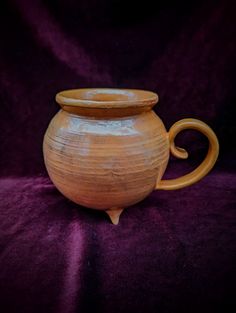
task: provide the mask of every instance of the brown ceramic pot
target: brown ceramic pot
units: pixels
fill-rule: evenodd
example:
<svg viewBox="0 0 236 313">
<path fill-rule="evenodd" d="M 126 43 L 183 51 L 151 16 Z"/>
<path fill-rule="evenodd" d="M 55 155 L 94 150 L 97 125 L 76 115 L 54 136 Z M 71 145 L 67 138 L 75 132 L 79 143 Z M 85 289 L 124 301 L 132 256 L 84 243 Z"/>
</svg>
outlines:
<svg viewBox="0 0 236 313">
<path fill-rule="evenodd" d="M 51 121 L 45 135 L 43 145 L 44 159 L 49 176 L 55 185 L 64 196 L 81 205 L 91 208 L 106 211 L 114 224 L 118 223 L 120 214 L 124 208 L 134 204 L 142 200 L 155 189 L 163 189 L 168 190 L 181 188 L 195 183 L 207 174 L 213 166 L 217 158 L 219 149 L 218 141 L 214 133 L 209 126 L 198 120 L 189 118 L 181 120 L 174 124 L 168 132 L 160 119 L 152 109 L 158 101 L 158 95 L 149 91 L 129 89 L 80 89 L 63 91 L 57 94 L 56 100 L 62 108 Z M 184 159 L 188 157 L 187 152 L 183 149 L 176 147 L 174 141 L 175 136 L 184 129 L 195 129 L 207 136 L 209 141 L 209 149 L 205 160 L 191 173 L 176 179 L 166 180 L 161 180 L 168 162 L 170 151 L 174 156 Z"/>
</svg>

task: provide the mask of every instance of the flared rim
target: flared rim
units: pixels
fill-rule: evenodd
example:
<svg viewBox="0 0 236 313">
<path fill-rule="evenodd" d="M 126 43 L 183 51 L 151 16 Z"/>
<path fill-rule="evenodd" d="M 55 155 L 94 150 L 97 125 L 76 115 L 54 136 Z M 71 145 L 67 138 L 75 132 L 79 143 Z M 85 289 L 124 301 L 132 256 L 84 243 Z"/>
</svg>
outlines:
<svg viewBox="0 0 236 313">
<path fill-rule="evenodd" d="M 107 88 L 82 88 L 80 89 L 75 89 L 65 90 L 57 93 L 56 97 L 56 101 L 62 106 L 82 107 L 91 108 L 129 108 L 151 106 L 155 105 L 158 101 L 158 96 L 155 92 L 145 90 L 137 89 L 129 89 Z"/>
</svg>

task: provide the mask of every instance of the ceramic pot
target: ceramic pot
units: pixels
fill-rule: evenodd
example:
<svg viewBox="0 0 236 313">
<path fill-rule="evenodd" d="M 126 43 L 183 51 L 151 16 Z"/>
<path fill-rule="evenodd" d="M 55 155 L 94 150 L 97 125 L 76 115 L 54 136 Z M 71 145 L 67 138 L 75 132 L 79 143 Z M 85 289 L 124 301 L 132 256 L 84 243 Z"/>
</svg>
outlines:
<svg viewBox="0 0 236 313">
<path fill-rule="evenodd" d="M 120 214 L 123 209 L 140 201 L 150 194 L 155 189 L 171 190 L 186 187 L 198 181 L 208 173 L 215 163 L 218 156 L 219 146 L 217 138 L 211 128 L 201 121 L 194 119 L 183 119 L 174 124 L 167 133 L 163 123 L 152 109 L 158 101 L 158 95 L 149 91 L 129 89 L 79 89 L 62 91 L 56 95 L 56 100 L 62 108 L 51 121 L 44 137 L 43 150 L 46 167 L 51 180 L 63 195 L 76 203 L 89 208 L 106 211 L 114 224 L 118 224 Z M 192 172 L 179 178 L 167 180 L 162 180 L 169 158 L 170 151 L 177 158 L 185 159 L 189 156 L 185 150 L 175 146 L 174 140 L 176 135 L 184 129 L 195 129 L 207 136 L 209 143 L 209 149 L 205 160 Z"/>
</svg>

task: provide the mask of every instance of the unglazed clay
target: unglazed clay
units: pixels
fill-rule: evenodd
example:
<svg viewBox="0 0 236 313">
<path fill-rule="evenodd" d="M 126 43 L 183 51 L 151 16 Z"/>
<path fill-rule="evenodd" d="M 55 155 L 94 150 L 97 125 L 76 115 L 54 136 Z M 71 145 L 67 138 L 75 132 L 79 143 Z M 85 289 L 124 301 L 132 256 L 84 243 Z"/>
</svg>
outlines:
<svg viewBox="0 0 236 313">
<path fill-rule="evenodd" d="M 63 91 L 57 94 L 56 100 L 62 108 L 51 121 L 45 135 L 43 145 L 44 159 L 49 176 L 55 185 L 63 195 L 76 203 L 86 207 L 105 211 L 110 217 L 113 224 L 118 224 L 120 215 L 123 209 L 142 200 L 155 189 L 172 190 L 188 186 L 196 182 L 206 175 L 213 166 L 218 156 L 219 146 L 217 138 L 211 128 L 201 121 L 194 119 L 183 119 L 174 124 L 168 133 L 161 120 L 151 108 L 158 102 L 158 95 L 149 91 L 130 89 L 112 89 L 98 88 L 96 89 L 79 89 Z M 186 151 L 175 146 L 174 140 L 176 135 L 184 129 L 195 129 L 207 136 L 209 141 L 209 149 L 205 160 L 192 172 L 179 178 L 168 180 L 161 180 L 167 166 L 170 151 L 176 157 L 185 159 L 189 156 Z"/>
</svg>

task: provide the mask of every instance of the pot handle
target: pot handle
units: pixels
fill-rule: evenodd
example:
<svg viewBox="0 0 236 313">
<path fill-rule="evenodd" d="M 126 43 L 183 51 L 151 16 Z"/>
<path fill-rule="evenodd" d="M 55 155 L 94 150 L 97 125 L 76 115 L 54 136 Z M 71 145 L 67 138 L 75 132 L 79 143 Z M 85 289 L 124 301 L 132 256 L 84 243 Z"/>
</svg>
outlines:
<svg viewBox="0 0 236 313">
<path fill-rule="evenodd" d="M 191 129 L 198 130 L 208 138 L 209 142 L 209 147 L 207 155 L 204 160 L 196 169 L 189 173 L 176 179 L 162 180 L 156 184 L 156 189 L 167 190 L 173 190 L 183 188 L 191 185 L 195 183 L 204 177 L 211 170 L 215 163 L 217 159 L 219 152 L 219 145 L 217 137 L 213 131 L 208 125 L 203 122 L 199 120 L 190 118 L 186 118 L 179 121 L 174 124 L 170 129 L 168 135 L 169 135 L 170 149 L 171 153 L 176 157 L 182 159 L 188 159 L 188 153 L 185 149 L 177 147 L 175 145 L 174 139 L 179 132 L 186 129 Z"/>
</svg>

